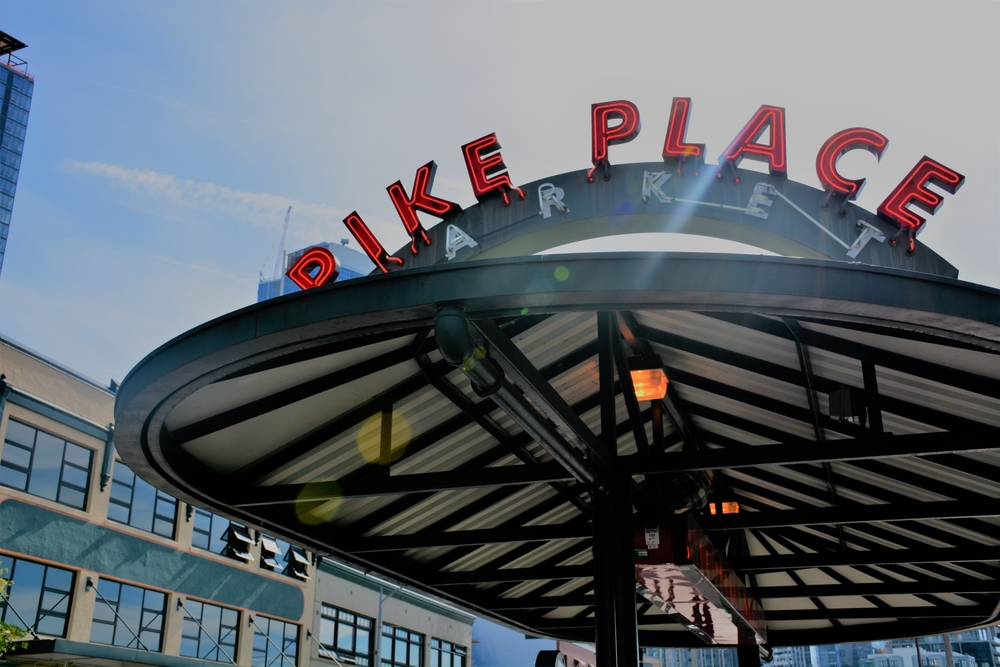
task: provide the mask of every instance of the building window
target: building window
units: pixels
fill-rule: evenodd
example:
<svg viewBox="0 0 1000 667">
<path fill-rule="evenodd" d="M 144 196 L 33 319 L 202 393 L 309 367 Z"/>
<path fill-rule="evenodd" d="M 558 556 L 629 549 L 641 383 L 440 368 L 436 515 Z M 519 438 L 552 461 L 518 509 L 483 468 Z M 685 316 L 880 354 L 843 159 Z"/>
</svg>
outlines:
<svg viewBox="0 0 1000 667">
<path fill-rule="evenodd" d="M 169 538 L 173 538 L 175 521 L 177 510 L 177 502 L 175 498 L 157 489 L 138 477 L 121 461 L 115 461 L 108 513 L 108 517 L 112 520 Z"/>
<path fill-rule="evenodd" d="M 467 650 L 465 647 L 435 638 L 433 638 L 431 643 L 430 658 L 430 667 L 466 667 L 466 662 Z"/>
<path fill-rule="evenodd" d="M 33 629 L 37 634 L 56 637 L 65 637 L 73 583 L 73 573 L 70 571 L 0 554 L 0 572 L 5 571 L 4 577 L 11 581 L 7 594 L 10 603 L 0 598 L 0 621 L 17 626 L 25 630 Z"/>
<path fill-rule="evenodd" d="M 225 534 L 230 524 L 229 520 L 202 509 L 196 508 L 194 514 L 193 539 L 193 545 L 199 548 L 222 554 L 226 546 Z"/>
<path fill-rule="evenodd" d="M 260 616 L 255 616 L 254 621 L 254 633 L 252 663 L 252 667 L 295 667 L 297 660 L 298 634 L 298 625 Z"/>
<path fill-rule="evenodd" d="M 163 621 L 166 605 L 166 594 L 100 578 L 96 589 L 100 593 L 95 602 L 90 642 L 138 649 L 144 647 L 151 651 L 160 652 L 162 644 Z"/>
<path fill-rule="evenodd" d="M 319 643 L 334 652 L 338 660 L 349 660 L 362 667 L 369 667 L 373 648 L 372 643 L 373 620 L 323 603 L 322 607 L 319 632 Z M 321 657 L 325 657 L 323 652 L 319 652 Z"/>
<path fill-rule="evenodd" d="M 184 617 L 180 655 L 208 660 L 223 662 L 235 662 L 238 631 L 239 614 L 235 610 L 188 599 L 183 602 Z"/>
<path fill-rule="evenodd" d="M 79 509 L 85 509 L 91 469 L 92 451 L 11 419 L 8 424 L 0 465 L 0 484 Z"/>
<path fill-rule="evenodd" d="M 389 625 L 383 625 L 380 653 L 380 659 L 382 667 L 423 667 L 423 649 L 424 639 L 423 635 Z"/>
<path fill-rule="evenodd" d="M 242 525 L 202 509 L 195 508 L 192 544 L 196 547 L 201 548 L 245 562 L 253 562 L 249 549 L 253 542 L 248 530 Z"/>
</svg>

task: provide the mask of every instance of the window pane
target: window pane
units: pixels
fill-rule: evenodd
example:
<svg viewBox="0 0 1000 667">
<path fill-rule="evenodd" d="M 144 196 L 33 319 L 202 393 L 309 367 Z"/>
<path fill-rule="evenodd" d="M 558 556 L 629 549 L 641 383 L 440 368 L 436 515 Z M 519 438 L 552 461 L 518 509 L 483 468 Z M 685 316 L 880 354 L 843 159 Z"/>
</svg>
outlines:
<svg viewBox="0 0 1000 667">
<path fill-rule="evenodd" d="M 4 440 L 14 442 L 28 448 L 32 448 L 34 445 L 35 429 L 16 421 L 10 418 Z"/>
<path fill-rule="evenodd" d="M 27 473 L 15 470 L 5 467 L 0 467 L 0 484 L 23 491 L 26 490 L 28 478 Z"/>
<path fill-rule="evenodd" d="M 51 500 L 56 500 L 65 442 L 49 434 L 38 431 L 28 489 L 31 494 Z"/>
<path fill-rule="evenodd" d="M 38 634 L 59 637 L 64 637 L 69 606 L 69 596 L 72 584 L 72 572 L 24 560 L 8 557 L 0 557 L 0 568 L 5 568 L 10 571 L 4 576 L 12 581 L 8 591 L 10 604 L 0 606 L 0 620 L 27 630 L 25 623 L 29 628 L 33 626 Z M 17 610 L 24 622 L 18 619 L 12 608 Z"/>
<path fill-rule="evenodd" d="M 75 465 L 85 469 L 90 469 L 91 454 L 91 450 L 72 443 L 66 443 L 65 460 Z"/>
<path fill-rule="evenodd" d="M 7 464 L 26 469 L 30 467 L 31 454 L 31 450 L 26 448 L 21 447 L 8 441 L 5 444 L 3 451 L 3 462 Z"/>
</svg>

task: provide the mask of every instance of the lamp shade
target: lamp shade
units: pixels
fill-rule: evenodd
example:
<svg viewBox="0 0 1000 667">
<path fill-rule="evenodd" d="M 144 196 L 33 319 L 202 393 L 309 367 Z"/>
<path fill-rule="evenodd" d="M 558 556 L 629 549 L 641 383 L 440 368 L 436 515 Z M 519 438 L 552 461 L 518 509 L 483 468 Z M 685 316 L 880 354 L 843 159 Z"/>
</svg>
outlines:
<svg viewBox="0 0 1000 667">
<path fill-rule="evenodd" d="M 646 400 L 658 400 L 662 399 L 666 396 L 668 381 L 666 374 L 662 368 L 646 369 L 631 370 L 630 373 L 636 397 L 639 401 Z"/>
</svg>

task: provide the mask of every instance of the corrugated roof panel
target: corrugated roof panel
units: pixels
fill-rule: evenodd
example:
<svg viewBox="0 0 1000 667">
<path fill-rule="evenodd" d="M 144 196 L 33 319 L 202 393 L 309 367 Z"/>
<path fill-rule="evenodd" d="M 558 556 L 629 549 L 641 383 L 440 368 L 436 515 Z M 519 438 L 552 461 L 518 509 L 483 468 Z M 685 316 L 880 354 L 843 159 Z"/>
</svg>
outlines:
<svg viewBox="0 0 1000 667">
<path fill-rule="evenodd" d="M 1000 480 L 993 480 L 981 477 L 940 464 L 930 459 L 922 457 L 899 457 L 887 459 L 886 463 L 891 466 L 921 475 L 929 479 L 955 486 L 960 492 L 972 492 L 981 494 L 991 498 L 1000 498 Z M 984 467 L 982 472 L 987 475 L 994 471 Z"/>
<path fill-rule="evenodd" d="M 801 322 L 802 327 L 891 352 L 898 353 L 945 367 L 985 376 L 1000 381 L 1000 356 L 994 353 L 966 349 L 949 345 L 911 340 L 902 341 L 891 335 L 884 335 L 829 325 L 810 322 Z"/>
<path fill-rule="evenodd" d="M 904 527 L 898 523 L 892 522 L 872 522 L 869 526 L 880 529 L 886 532 L 895 534 L 913 541 L 916 544 L 920 544 L 924 546 L 936 548 L 944 548 L 958 546 L 954 543 L 951 543 L 933 538 L 926 534 L 917 532 Z M 913 522 L 918 525 L 928 525 L 923 521 Z"/>
<path fill-rule="evenodd" d="M 359 450 L 358 441 L 364 423 L 359 423 L 304 455 L 276 469 L 261 479 L 260 485 L 271 485 L 301 483 L 317 480 L 333 479 L 335 475 L 342 478 L 370 463 Z"/>
<path fill-rule="evenodd" d="M 593 395 L 599 391 L 599 378 L 597 357 L 594 356 L 550 380 L 552 386 L 569 405 L 573 405 Z"/>
<path fill-rule="evenodd" d="M 571 619 L 587 610 L 590 606 L 571 606 L 569 607 L 562 607 L 554 609 L 544 614 L 542 618 L 551 619 Z"/>
<path fill-rule="evenodd" d="M 815 440 L 815 433 L 812 425 L 783 415 L 757 408 L 735 400 L 694 387 L 674 382 L 674 386 L 682 400 L 704 406 L 772 428 L 809 440 Z"/>
<path fill-rule="evenodd" d="M 415 533 L 459 510 L 464 506 L 489 494 L 494 489 L 487 487 L 436 492 L 433 496 L 416 503 L 366 532 L 364 536 L 383 536 Z"/>
<path fill-rule="evenodd" d="M 558 563 L 557 566 L 563 566 L 582 565 L 593 561 L 591 548 L 588 546 L 577 553 Z"/>
<path fill-rule="evenodd" d="M 375 497 L 355 498 L 348 498 L 342 499 L 339 508 L 335 511 L 334 520 L 338 526 L 349 526 L 384 507 L 405 497 L 401 495 L 388 495 Z"/>
<path fill-rule="evenodd" d="M 413 374 L 416 366 L 414 362 L 404 362 L 370 375 L 251 418 L 183 444 L 183 449 L 216 471 L 230 474 L 285 446 L 355 407 L 362 399 L 381 392 Z"/>
<path fill-rule="evenodd" d="M 569 594 L 574 591 L 577 591 L 577 594 L 593 594 L 593 577 L 585 577 L 587 578 L 572 579 L 557 587 L 543 594 L 542 597 L 555 597 Z M 586 587 L 586 590 L 577 590 Z"/>
<path fill-rule="evenodd" d="M 766 495 L 766 491 L 772 491 L 777 493 L 779 499 L 795 499 L 812 507 L 830 507 L 828 500 L 808 495 L 773 482 L 763 480 L 755 476 L 752 470 L 736 469 L 726 469 L 725 474 L 727 479 L 731 480 L 735 490 L 739 493 L 741 489 L 746 488 L 753 492 Z"/>
<path fill-rule="evenodd" d="M 831 467 L 836 474 L 859 480 L 877 488 L 883 488 L 887 491 L 895 494 L 902 495 L 917 501 L 923 502 L 953 500 L 954 498 L 931 492 L 924 488 L 914 486 L 900 482 L 893 478 L 871 472 L 859 466 L 846 462 L 832 462 Z"/>
<path fill-rule="evenodd" d="M 420 451 L 407 456 L 404 450 L 404 457 L 392 466 L 392 474 L 414 474 L 454 470 L 483 453 L 502 446 L 492 436 L 477 424 L 473 423 L 460 429 Z"/>
<path fill-rule="evenodd" d="M 565 550 L 570 549 L 574 546 L 582 543 L 589 538 L 576 538 L 572 539 L 560 540 L 542 543 L 536 548 L 524 555 L 506 564 L 507 567 L 514 568 L 526 568 L 535 566 L 557 555 Z"/>
<path fill-rule="evenodd" d="M 883 410 L 881 413 L 883 420 L 883 427 L 885 432 L 900 435 L 920 433 L 943 432 L 943 429 L 921 422 L 916 421 L 908 418 L 899 416 Z"/>
<path fill-rule="evenodd" d="M 728 364 L 653 343 L 653 349 L 661 357 L 668 368 L 687 372 L 708 379 L 787 403 L 804 409 L 809 407 L 806 391 L 804 387 L 775 379 L 769 376 L 746 370 Z"/>
<path fill-rule="evenodd" d="M 720 347 L 794 369 L 800 369 L 795 342 L 697 313 L 682 311 L 635 311 L 636 320 L 641 324 L 708 344 Z"/>
<path fill-rule="evenodd" d="M 446 532 L 481 529 L 488 528 L 499 525 L 518 516 L 532 507 L 536 506 L 558 494 L 549 484 L 534 484 L 516 491 L 499 502 L 458 523 L 447 528 Z"/>
<path fill-rule="evenodd" d="M 897 371 L 876 365 L 879 393 L 886 396 L 891 396 L 918 405 L 996 427 L 1000 427 L 1000 400 L 971 391 L 958 388 Z"/>
<path fill-rule="evenodd" d="M 989 546 L 1000 546 L 1000 541 L 986 534 L 991 531 L 991 525 L 997 525 L 993 522 L 978 520 L 983 523 L 981 532 L 957 525 L 949 521 L 936 519 L 934 520 L 924 520 L 921 523 L 946 533 L 953 535 L 957 538 L 973 541 Z"/>
<path fill-rule="evenodd" d="M 394 447 L 398 439 L 408 430 L 411 439 L 418 437 L 435 426 L 461 413 L 458 407 L 433 387 L 427 387 L 412 394 L 393 405 L 394 418 L 392 440 Z"/>
<path fill-rule="evenodd" d="M 821 378 L 850 387 L 863 388 L 864 384 L 862 365 L 860 360 L 812 346 L 807 346 L 811 367 L 814 377 Z M 825 392 L 819 392 L 822 396 L 826 396 Z"/>
<path fill-rule="evenodd" d="M 818 607 L 808 597 L 766 598 L 760 600 L 761 605 L 765 612 L 773 611 L 796 610 L 814 610 Z"/>
<path fill-rule="evenodd" d="M 515 336 L 512 340 L 536 368 L 540 369 L 597 339 L 597 318 L 593 312 L 579 312 L 559 313 L 548 318 L 537 325 Z"/>
<path fill-rule="evenodd" d="M 165 422 L 168 429 L 174 431 L 182 427 L 260 399 L 264 398 L 348 367 L 375 359 L 380 356 L 403 348 L 414 341 L 414 335 L 407 335 L 393 339 L 368 345 L 361 345 L 359 340 L 359 347 L 226 380 L 222 380 L 205 386 L 186 398 L 171 411 Z"/>
<path fill-rule="evenodd" d="M 532 580 L 524 582 L 505 591 L 500 597 L 505 598 L 512 598 L 514 599 L 522 597 L 549 583 L 552 580 Z"/>
<path fill-rule="evenodd" d="M 817 598 L 827 609 L 877 609 L 877 605 L 860 596 L 822 596 Z"/>
<path fill-rule="evenodd" d="M 507 543 L 505 544 L 491 544 L 480 547 L 449 563 L 441 569 L 445 572 L 475 571 L 519 548 L 524 543 Z"/>
<path fill-rule="evenodd" d="M 709 419 L 696 415 L 690 415 L 692 420 L 706 442 L 713 442 L 712 434 L 716 434 L 753 446 L 763 445 L 780 444 L 778 441 L 770 439 Z"/>
<path fill-rule="evenodd" d="M 815 476 L 783 466 L 775 465 L 762 466 L 760 469 L 780 476 L 787 479 L 813 488 L 817 490 L 817 495 L 828 497 L 829 493 L 825 476 L 822 472 L 822 464 L 798 464 L 804 467 L 817 471 Z M 837 484 L 836 491 L 839 498 L 867 505 L 885 504 L 885 501 Z"/>
<path fill-rule="evenodd" d="M 536 518 L 524 523 L 525 526 L 551 525 L 562 524 L 582 516 L 581 512 L 576 506 L 569 502 L 555 508 Z"/>
</svg>

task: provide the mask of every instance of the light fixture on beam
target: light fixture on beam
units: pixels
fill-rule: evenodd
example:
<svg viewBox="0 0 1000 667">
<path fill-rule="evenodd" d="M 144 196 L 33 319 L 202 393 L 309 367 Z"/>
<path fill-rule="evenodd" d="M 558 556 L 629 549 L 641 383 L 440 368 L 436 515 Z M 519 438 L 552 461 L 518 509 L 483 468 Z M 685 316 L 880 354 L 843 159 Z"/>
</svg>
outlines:
<svg viewBox="0 0 1000 667">
<path fill-rule="evenodd" d="M 717 514 L 717 506 L 721 506 L 721 512 L 723 515 L 730 514 L 735 514 L 739 513 L 740 509 L 739 503 L 735 501 L 724 501 L 720 502 L 714 502 L 709 504 L 710 515 L 714 515 Z"/>
<path fill-rule="evenodd" d="M 656 356 L 638 356 L 627 359 L 636 399 L 640 401 L 649 401 L 662 400 L 666 395 L 669 381 L 663 367 L 661 360 Z"/>
</svg>

